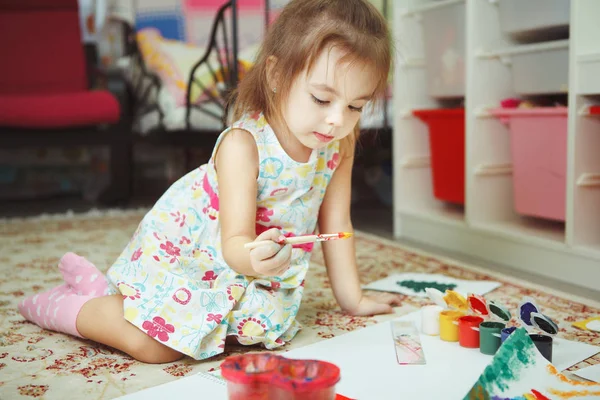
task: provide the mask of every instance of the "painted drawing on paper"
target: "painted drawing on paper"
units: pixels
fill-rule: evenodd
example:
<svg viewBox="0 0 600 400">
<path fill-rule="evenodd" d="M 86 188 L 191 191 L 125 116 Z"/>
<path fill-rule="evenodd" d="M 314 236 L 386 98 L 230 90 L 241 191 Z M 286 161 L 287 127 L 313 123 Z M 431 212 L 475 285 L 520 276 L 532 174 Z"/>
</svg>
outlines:
<svg viewBox="0 0 600 400">
<path fill-rule="evenodd" d="M 363 287 L 364 289 L 399 293 L 411 296 L 426 297 L 425 289 L 430 288 L 434 288 L 439 290 L 443 293 L 447 289 L 456 291 L 464 295 L 471 293 L 483 295 L 497 288 L 501 285 L 499 282 L 489 281 L 475 281 L 463 280 L 440 274 L 416 273 L 402 273 L 398 274 L 392 274 L 383 279 L 369 283 Z"/>
<path fill-rule="evenodd" d="M 392 321 L 391 324 L 393 337 L 397 360 L 400 365 L 409 365 L 413 364 L 422 365 L 426 363 L 418 329 L 413 321 Z"/>
<path fill-rule="evenodd" d="M 519 328 L 505 341 L 489 364 L 463 400 L 537 400 L 560 399 L 568 400 L 579 399 L 591 399 L 600 397 L 600 384 L 593 382 L 587 382 L 571 380 L 561 373 L 538 352 L 533 342 L 524 328 Z"/>
</svg>

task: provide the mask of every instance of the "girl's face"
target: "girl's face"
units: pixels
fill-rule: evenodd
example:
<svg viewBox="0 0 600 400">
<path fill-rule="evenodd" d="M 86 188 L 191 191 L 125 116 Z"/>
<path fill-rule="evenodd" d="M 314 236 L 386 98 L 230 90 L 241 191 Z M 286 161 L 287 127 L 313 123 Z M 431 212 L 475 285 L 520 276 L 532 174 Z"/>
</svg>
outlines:
<svg viewBox="0 0 600 400">
<path fill-rule="evenodd" d="M 283 107 L 283 115 L 288 128 L 301 145 L 309 149 L 317 149 L 325 146 L 332 141 L 342 139 L 352 133 L 360 118 L 362 109 L 371 98 L 376 84 L 374 72 L 369 66 L 359 62 L 338 62 L 346 53 L 335 47 L 331 47 L 321 52 L 309 74 L 305 71 L 301 73 L 292 85 L 289 96 Z"/>
</svg>

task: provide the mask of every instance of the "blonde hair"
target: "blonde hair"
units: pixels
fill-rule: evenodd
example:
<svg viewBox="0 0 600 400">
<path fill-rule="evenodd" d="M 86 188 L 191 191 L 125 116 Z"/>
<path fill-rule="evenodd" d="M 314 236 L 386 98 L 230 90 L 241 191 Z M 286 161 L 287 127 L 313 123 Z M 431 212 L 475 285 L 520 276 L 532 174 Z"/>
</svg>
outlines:
<svg viewBox="0 0 600 400">
<path fill-rule="evenodd" d="M 337 46 L 347 53 L 339 62 L 360 62 L 370 66 L 375 75 L 376 86 L 372 98 L 377 99 L 385 95 L 392 60 L 391 39 L 387 22 L 378 10 L 366 0 L 293 0 L 286 6 L 270 28 L 257 56 L 256 62 L 241 81 L 235 93 L 232 114 L 234 120 L 240 119 L 245 112 L 263 112 L 267 120 L 281 119 L 280 101 L 288 98 L 292 84 L 301 72 L 305 70 L 310 71 L 321 52 L 328 47 Z M 270 85 L 267 70 L 267 61 L 272 55 L 277 60 L 269 76 L 280 77 L 275 93 Z M 354 132 L 358 133 L 358 125 Z"/>
</svg>

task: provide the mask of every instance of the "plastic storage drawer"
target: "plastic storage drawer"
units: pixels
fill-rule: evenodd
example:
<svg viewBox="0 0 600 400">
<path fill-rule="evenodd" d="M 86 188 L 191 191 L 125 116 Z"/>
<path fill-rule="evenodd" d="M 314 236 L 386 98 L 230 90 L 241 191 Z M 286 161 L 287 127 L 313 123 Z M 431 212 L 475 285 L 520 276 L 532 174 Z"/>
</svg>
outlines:
<svg viewBox="0 0 600 400">
<path fill-rule="evenodd" d="M 569 37 L 570 10 L 570 0 L 499 0 L 498 4 L 501 30 L 516 40 L 525 41 L 540 41 L 561 39 Z"/>
<path fill-rule="evenodd" d="M 451 203 L 464 204 L 465 195 L 465 126 L 464 109 L 438 109 L 414 110 L 413 114 L 428 125 L 429 131 L 433 189 L 434 195 L 437 199 Z"/>
<path fill-rule="evenodd" d="M 466 39 L 465 35 L 466 17 L 465 2 L 442 4 L 436 7 L 421 11 L 421 19 L 422 23 L 425 54 L 425 66 L 428 79 L 428 91 L 431 96 L 438 98 L 451 98 L 464 97 L 465 91 L 465 53 Z"/>
<path fill-rule="evenodd" d="M 513 169 L 514 206 L 517 212 L 523 215 L 561 221 L 565 221 L 566 205 L 566 177 L 568 116 L 566 107 L 554 107 L 552 108 L 515 109 L 495 109 L 490 112 L 509 126 Z"/>
<path fill-rule="evenodd" d="M 568 40 L 540 44 L 519 46 L 512 55 L 513 82 L 515 92 L 521 95 L 539 95 L 568 93 L 569 71 L 569 44 Z"/>
</svg>

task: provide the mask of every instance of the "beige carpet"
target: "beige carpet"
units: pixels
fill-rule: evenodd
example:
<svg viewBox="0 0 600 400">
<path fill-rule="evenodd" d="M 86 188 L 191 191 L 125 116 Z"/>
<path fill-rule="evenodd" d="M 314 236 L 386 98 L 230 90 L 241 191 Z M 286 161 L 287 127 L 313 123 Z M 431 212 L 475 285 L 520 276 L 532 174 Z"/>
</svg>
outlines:
<svg viewBox="0 0 600 400">
<path fill-rule="evenodd" d="M 167 365 L 145 365 L 111 349 L 61 334 L 45 331 L 25 321 L 18 313 L 16 305 L 23 296 L 60 284 L 61 279 L 56 266 L 60 257 L 67 251 L 73 251 L 86 257 L 105 271 L 130 238 L 143 214 L 143 209 L 124 212 L 92 213 L 0 221 L 0 399 L 38 398 L 55 399 L 110 399 L 198 372 L 214 369 L 227 354 L 205 363 L 187 359 Z M 489 299 L 499 300 L 514 309 L 524 294 L 535 297 L 548 315 L 560 323 L 562 337 L 600 345 L 600 334 L 576 330 L 570 325 L 574 320 L 600 315 L 600 304 L 594 303 L 514 280 L 509 277 L 489 274 L 478 268 L 467 266 L 402 247 L 390 241 L 360 233 L 356 236 L 361 278 L 364 283 L 383 278 L 391 273 L 401 271 L 440 273 L 464 279 L 492 279 L 501 281 L 504 285 L 487 295 Z M 320 252 L 316 251 L 306 285 L 306 291 L 299 318 L 305 328 L 283 351 L 326 339 L 388 319 L 394 316 L 372 318 L 347 316 L 340 313 L 332 296 Z M 424 300 L 406 297 L 403 306 L 397 309 L 396 316 L 417 310 Z M 572 368 L 600 363 L 600 355 Z M 229 353 L 248 350 L 240 347 L 230 348 Z"/>
</svg>

